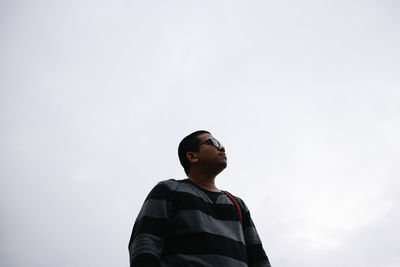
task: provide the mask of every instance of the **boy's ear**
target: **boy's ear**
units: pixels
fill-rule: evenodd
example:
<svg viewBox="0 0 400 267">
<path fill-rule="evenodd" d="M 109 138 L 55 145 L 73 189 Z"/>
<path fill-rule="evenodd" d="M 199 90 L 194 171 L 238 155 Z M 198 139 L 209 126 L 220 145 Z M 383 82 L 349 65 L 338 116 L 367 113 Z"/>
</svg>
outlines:
<svg viewBox="0 0 400 267">
<path fill-rule="evenodd" d="M 189 162 L 194 163 L 198 161 L 198 158 L 196 153 L 194 152 L 187 152 L 186 156 L 189 161 Z"/>
</svg>

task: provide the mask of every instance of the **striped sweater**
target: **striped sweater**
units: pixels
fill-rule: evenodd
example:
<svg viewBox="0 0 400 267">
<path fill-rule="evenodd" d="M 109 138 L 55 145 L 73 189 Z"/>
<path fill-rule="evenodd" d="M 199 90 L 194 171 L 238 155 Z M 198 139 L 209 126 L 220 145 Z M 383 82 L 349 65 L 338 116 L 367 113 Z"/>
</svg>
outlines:
<svg viewBox="0 0 400 267">
<path fill-rule="evenodd" d="M 239 211 L 232 200 L 224 192 L 216 193 L 205 190 L 192 183 L 189 179 L 175 180 L 171 179 L 158 183 L 149 194 L 145 201 L 135 222 L 129 244 L 130 264 L 136 267 L 149 266 L 174 267 L 205 266 L 242 267 L 251 266 L 270 267 L 269 261 L 265 253 L 247 207 L 239 197 L 233 197 L 239 205 L 242 216 L 242 224 L 240 220 Z"/>
</svg>

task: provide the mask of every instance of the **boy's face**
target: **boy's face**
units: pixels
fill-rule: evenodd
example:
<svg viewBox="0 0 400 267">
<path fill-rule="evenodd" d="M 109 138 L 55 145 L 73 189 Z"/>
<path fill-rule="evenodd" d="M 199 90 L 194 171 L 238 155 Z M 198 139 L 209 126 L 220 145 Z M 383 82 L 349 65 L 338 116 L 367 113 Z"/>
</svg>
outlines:
<svg viewBox="0 0 400 267">
<path fill-rule="evenodd" d="M 198 162 L 203 165 L 213 165 L 218 166 L 223 170 L 227 165 L 227 157 L 225 153 L 225 149 L 223 145 L 222 145 L 211 135 L 207 133 L 203 133 L 196 137 L 200 140 L 199 144 L 200 144 L 198 153 L 196 152 L 198 158 Z"/>
</svg>

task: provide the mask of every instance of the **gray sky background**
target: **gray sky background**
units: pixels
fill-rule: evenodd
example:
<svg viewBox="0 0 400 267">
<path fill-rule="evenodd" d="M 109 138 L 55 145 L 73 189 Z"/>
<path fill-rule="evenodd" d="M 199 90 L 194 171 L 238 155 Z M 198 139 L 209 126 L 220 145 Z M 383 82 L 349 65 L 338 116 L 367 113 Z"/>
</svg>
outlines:
<svg viewBox="0 0 400 267">
<path fill-rule="evenodd" d="M 195 130 L 208 129 L 226 146 L 229 167 L 217 178 L 217 186 L 243 198 L 249 207 L 265 248 L 274 267 L 377 267 L 400 267 L 399 195 L 400 77 L 400 4 L 395 0 L 337 1 L 16 1 L 0 2 L 0 213 L 0 265 L 10 267 L 34 266 L 53 267 L 129 266 L 127 246 L 134 220 L 149 190 L 160 180 L 186 178 L 177 158 L 177 145 L 184 136 Z"/>
</svg>

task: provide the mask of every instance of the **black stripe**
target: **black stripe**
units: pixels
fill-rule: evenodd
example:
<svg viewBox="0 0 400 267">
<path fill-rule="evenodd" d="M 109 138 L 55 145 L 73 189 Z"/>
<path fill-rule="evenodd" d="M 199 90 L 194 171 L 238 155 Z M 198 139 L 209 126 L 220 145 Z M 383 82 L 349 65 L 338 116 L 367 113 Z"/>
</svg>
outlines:
<svg viewBox="0 0 400 267">
<path fill-rule="evenodd" d="M 158 259 L 155 255 L 148 253 L 144 253 L 137 256 L 131 261 L 130 266 L 133 267 L 160 267 L 160 263 Z"/>
<path fill-rule="evenodd" d="M 254 245 L 250 245 L 246 247 L 248 259 L 248 262 L 249 266 L 250 266 L 258 262 L 264 261 L 268 260 L 268 259 L 263 248 L 261 244 L 256 244 Z"/>
<path fill-rule="evenodd" d="M 165 245 L 164 253 L 167 255 L 179 254 L 192 255 L 220 255 L 232 258 L 243 262 L 247 261 L 246 253 L 246 249 L 243 243 L 218 235 L 202 232 L 204 233 L 195 233 L 179 235 L 167 238 Z"/>
<path fill-rule="evenodd" d="M 228 204 L 217 204 L 205 202 L 202 198 L 192 194 L 184 192 L 176 192 L 177 203 L 175 203 L 175 207 L 177 207 L 177 210 L 198 210 L 206 214 L 211 216 L 216 219 L 223 220 L 235 220 L 239 221 L 240 218 L 235 206 L 232 203 Z"/>
<path fill-rule="evenodd" d="M 251 219 L 250 213 L 248 211 L 244 213 L 243 216 L 243 228 L 250 227 L 254 227 L 254 224 Z"/>
<path fill-rule="evenodd" d="M 162 183 L 159 183 L 153 188 L 147 197 L 146 200 L 151 199 L 163 199 L 168 201 L 172 201 L 173 199 L 173 194 L 174 192 L 166 185 Z"/>
<path fill-rule="evenodd" d="M 131 240 L 135 239 L 138 234 L 145 233 L 151 234 L 156 236 L 162 239 L 164 239 L 169 227 L 170 222 L 168 219 L 162 218 L 154 218 L 146 216 L 143 216 L 139 221 L 135 222 L 131 238 Z"/>
<path fill-rule="evenodd" d="M 180 200 L 178 206 L 178 210 L 198 210 L 213 217 L 217 219 L 224 220 L 240 220 L 238 213 L 235 207 L 232 203 L 226 204 L 217 204 L 205 202 L 204 200 L 199 197 L 189 193 L 182 192 L 178 192 L 177 197 Z"/>
</svg>

